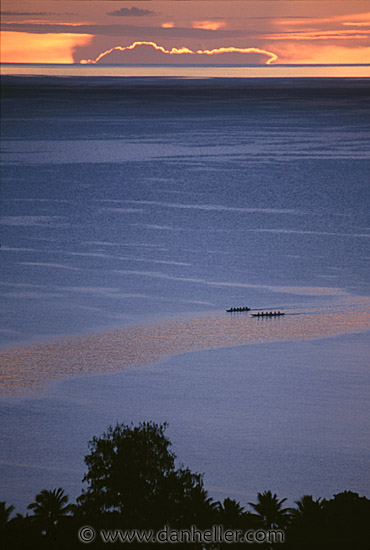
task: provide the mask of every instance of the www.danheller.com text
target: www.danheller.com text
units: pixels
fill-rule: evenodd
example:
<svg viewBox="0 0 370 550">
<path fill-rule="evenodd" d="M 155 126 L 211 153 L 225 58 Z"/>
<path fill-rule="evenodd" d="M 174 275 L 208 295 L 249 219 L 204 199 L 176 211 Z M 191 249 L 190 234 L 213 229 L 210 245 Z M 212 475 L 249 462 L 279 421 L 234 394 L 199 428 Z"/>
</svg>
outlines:
<svg viewBox="0 0 370 550">
<path fill-rule="evenodd" d="M 271 544 L 276 543 L 282 543 L 286 540 L 284 531 L 277 529 L 264 530 L 262 529 L 244 531 L 240 529 L 229 529 L 225 528 L 221 525 L 214 525 L 211 529 L 201 530 L 194 526 L 189 529 L 173 529 L 167 526 L 157 531 L 151 530 L 142 530 L 134 529 L 130 530 L 116 529 L 102 529 L 96 530 L 90 526 L 81 527 L 78 532 L 78 537 L 81 542 L 88 543 L 93 542 L 98 535 L 103 542 L 110 543 L 116 542 L 127 543 L 206 543 L 267 543 Z"/>
</svg>

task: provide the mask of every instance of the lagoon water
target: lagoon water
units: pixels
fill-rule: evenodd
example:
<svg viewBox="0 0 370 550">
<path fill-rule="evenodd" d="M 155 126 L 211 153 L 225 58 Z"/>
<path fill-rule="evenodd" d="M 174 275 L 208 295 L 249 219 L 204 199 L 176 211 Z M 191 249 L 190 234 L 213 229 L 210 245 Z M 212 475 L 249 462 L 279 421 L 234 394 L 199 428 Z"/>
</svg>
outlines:
<svg viewBox="0 0 370 550">
<path fill-rule="evenodd" d="M 293 500 L 307 493 L 325 497 L 346 489 L 369 495 L 369 430 L 367 421 L 370 295 L 369 262 L 370 87 L 368 79 L 242 79 L 68 78 L 3 76 L 1 260 L 0 294 L 4 323 L 0 332 L 3 348 L 1 491 L 1 498 L 24 508 L 39 490 L 62 485 L 73 498 L 80 492 L 88 439 L 116 421 L 169 420 L 169 435 L 180 461 L 205 474 L 206 486 L 214 498 L 234 497 L 245 505 L 259 491 L 270 489 Z M 256 309 L 281 309 L 288 314 L 280 319 L 252 319 L 250 314 L 226 315 L 225 308 L 243 305 Z"/>
</svg>

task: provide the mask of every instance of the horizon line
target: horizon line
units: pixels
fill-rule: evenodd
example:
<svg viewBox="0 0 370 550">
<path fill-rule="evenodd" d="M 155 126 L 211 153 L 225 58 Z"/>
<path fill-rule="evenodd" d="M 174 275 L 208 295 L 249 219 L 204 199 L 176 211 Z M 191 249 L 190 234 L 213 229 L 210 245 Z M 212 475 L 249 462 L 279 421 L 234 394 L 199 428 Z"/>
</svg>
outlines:
<svg viewBox="0 0 370 550">
<path fill-rule="evenodd" d="M 36 66 L 40 65 L 53 66 L 64 66 L 69 67 L 73 66 L 84 67 L 91 67 L 92 64 L 96 67 L 170 67 L 183 68 L 190 67 L 195 68 L 199 67 L 240 68 L 247 67 L 260 68 L 289 67 L 370 67 L 370 63 L 340 63 L 336 64 L 330 63 L 319 63 L 321 64 L 313 63 L 300 64 L 290 63 L 289 64 L 277 63 L 268 65 L 266 64 L 203 64 L 181 64 L 177 63 L 173 64 L 149 63 L 105 63 L 87 64 L 76 62 L 78 63 L 54 63 L 34 62 L 30 63 L 24 62 L 0 62 L 0 66 L 17 65 L 23 65 Z"/>
</svg>

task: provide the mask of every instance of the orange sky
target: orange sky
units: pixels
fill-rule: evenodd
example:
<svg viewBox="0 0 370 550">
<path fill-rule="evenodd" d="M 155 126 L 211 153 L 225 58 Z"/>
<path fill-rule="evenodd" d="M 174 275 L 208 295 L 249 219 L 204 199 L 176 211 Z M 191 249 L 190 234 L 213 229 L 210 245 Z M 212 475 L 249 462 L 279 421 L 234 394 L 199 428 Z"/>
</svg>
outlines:
<svg viewBox="0 0 370 550">
<path fill-rule="evenodd" d="M 210 1 L 206 0 L 126 1 L 2 0 L 1 61 L 21 63 L 89 63 L 228 64 L 328 64 L 370 63 L 370 3 L 360 0 L 345 1 L 339 0 L 294 0 L 286 1 L 274 0 Z"/>
</svg>

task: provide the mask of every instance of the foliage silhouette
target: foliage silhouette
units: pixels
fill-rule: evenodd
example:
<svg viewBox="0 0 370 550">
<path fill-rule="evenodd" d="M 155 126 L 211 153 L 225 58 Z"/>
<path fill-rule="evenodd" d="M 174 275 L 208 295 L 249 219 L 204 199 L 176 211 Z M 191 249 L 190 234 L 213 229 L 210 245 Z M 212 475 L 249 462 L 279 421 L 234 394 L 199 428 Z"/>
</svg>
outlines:
<svg viewBox="0 0 370 550">
<path fill-rule="evenodd" d="M 325 521 L 323 504 L 320 499 L 316 500 L 310 495 L 305 495 L 295 503 L 297 508 L 291 510 L 291 521 L 289 533 L 289 539 L 293 544 L 292 549 L 299 543 L 301 550 L 310 550 L 315 547 L 319 543 L 323 541 L 325 530 Z"/>
<path fill-rule="evenodd" d="M 34 511 L 32 515 L 25 518 L 29 524 L 29 529 L 34 529 L 33 538 L 40 548 L 59 548 L 63 538 L 61 534 L 65 524 L 65 517 L 71 512 L 71 507 L 68 503 L 68 497 L 60 486 L 59 488 L 50 490 L 43 490 L 35 496 L 35 501 L 29 504 L 27 509 Z"/>
<path fill-rule="evenodd" d="M 334 544 L 338 550 L 369 550 L 370 546 L 370 500 L 355 493 L 350 491 L 347 491 L 334 495 L 333 499 L 324 502 L 325 517 L 327 528 L 327 542 Z"/>
<path fill-rule="evenodd" d="M 261 526 L 266 529 L 279 528 L 285 528 L 289 519 L 290 508 L 282 508 L 282 504 L 288 499 L 284 498 L 279 501 L 276 493 L 274 494 L 270 491 L 266 491 L 257 495 L 258 502 L 256 504 L 252 503 L 248 504 L 257 512 L 257 516 L 261 523 Z"/>
<path fill-rule="evenodd" d="M 14 510 L 15 509 L 13 505 L 7 506 L 5 501 L 0 501 L 0 528 L 3 528 L 9 522 L 10 516 Z"/>
<path fill-rule="evenodd" d="M 218 515 L 221 523 L 224 527 L 235 528 L 241 526 L 245 517 L 245 510 L 235 499 L 225 498 L 223 503 L 218 502 Z"/>
<path fill-rule="evenodd" d="M 305 495 L 298 500 L 294 502 L 298 507 L 292 511 L 293 517 L 306 520 L 316 519 L 317 515 L 321 514 L 322 508 L 321 499 L 314 500 L 311 495 Z"/>
<path fill-rule="evenodd" d="M 59 520 L 69 512 L 70 508 L 67 504 L 68 500 L 68 496 L 64 492 L 62 488 L 50 490 L 44 490 L 37 494 L 34 502 L 28 505 L 28 509 L 33 510 L 35 518 L 42 520 L 52 525 L 56 525 Z"/>
<path fill-rule="evenodd" d="M 213 525 L 221 525 L 226 529 L 255 530 L 283 529 L 286 535 L 284 543 L 248 544 L 248 548 L 292 550 L 370 550 L 369 528 L 370 500 L 352 492 L 339 493 L 329 500 L 314 500 L 312 496 L 305 495 L 295 503 L 295 508 L 284 508 L 285 498 L 281 499 L 270 491 L 257 494 L 257 503 L 249 503 L 255 513 L 246 511 L 236 500 L 225 498 L 223 502 L 214 502 L 204 489 L 202 476 L 184 467 L 176 468 L 170 440 L 164 435 L 167 425 L 144 422 L 135 427 L 122 424 L 110 428 L 100 437 L 94 437 L 89 446 L 91 451 L 85 458 L 87 470 L 84 480 L 88 485 L 77 500 L 77 505 L 68 505 L 68 498 L 62 488 L 41 491 L 28 507 L 34 515 L 10 517 L 15 508 L 0 501 L 0 546 L 6 550 L 73 550 L 87 546 L 77 538 L 78 529 L 85 525 L 92 525 L 97 533 L 102 529 L 163 529 L 167 524 L 170 528 L 189 529 L 193 524 L 198 529 L 211 529 Z M 233 550 L 241 544 L 217 541 L 209 544 L 174 544 L 178 548 L 185 549 Z M 88 547 L 95 548 L 107 548 L 99 536 Z M 135 550 L 144 544 L 134 543 L 129 545 Z M 150 544 L 153 550 L 164 544 Z"/>
<path fill-rule="evenodd" d="M 287 541 L 286 548 L 293 550 L 297 548 L 304 550 L 326 550 L 330 549 L 341 550 L 369 550 L 370 544 L 369 526 L 370 522 L 370 500 L 365 497 L 360 497 L 357 493 L 349 492 L 343 492 L 336 495 L 330 500 L 315 500 L 310 496 L 306 495 L 296 502 L 297 508 L 292 511 L 291 521 L 287 530 Z"/>
<path fill-rule="evenodd" d="M 175 469 L 175 454 L 170 450 L 171 442 L 165 435 L 166 423 L 160 425 L 149 422 L 144 422 L 135 427 L 122 424 L 115 427 L 109 427 L 102 437 L 96 437 L 89 443 L 90 453 L 84 459 L 89 470 L 82 480 L 90 484 L 77 500 L 80 514 L 92 517 L 99 517 L 110 512 L 118 513 L 126 526 L 132 526 L 136 528 L 161 526 L 165 524 L 178 525 L 189 525 L 197 519 L 205 518 L 209 510 L 209 506 L 201 475 L 192 472 L 186 468 Z"/>
</svg>

